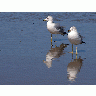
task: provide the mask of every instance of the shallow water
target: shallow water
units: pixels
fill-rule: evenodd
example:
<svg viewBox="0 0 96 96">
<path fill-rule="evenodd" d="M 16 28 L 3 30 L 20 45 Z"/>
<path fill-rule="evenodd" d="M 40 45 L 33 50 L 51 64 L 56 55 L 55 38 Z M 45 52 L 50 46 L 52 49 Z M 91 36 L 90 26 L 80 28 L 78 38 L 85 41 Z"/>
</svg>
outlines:
<svg viewBox="0 0 96 96">
<path fill-rule="evenodd" d="M 95 85 L 96 83 L 96 58 L 95 60 L 96 52 L 96 43 L 95 45 L 96 37 L 96 13 L 72 13 L 74 12 L 69 13 L 61 12 L 62 13 L 55 12 L 51 13 L 47 12 L 43 13 L 37 12 L 38 13 L 33 12 L 27 13 L 29 12 L 13 13 L 2 13 L 4 12 L 0 13 L 0 85 L 18 85 L 16 84 L 23 85 L 52 85 Z M 53 34 L 53 40 L 52 45 L 50 41 L 51 37 L 51 33 L 47 30 L 46 26 L 46 22 L 42 21 L 49 15 L 50 15 L 54 17 L 54 22 L 59 23 L 61 24 L 59 25 L 65 26 L 65 32 L 67 32 L 71 26 L 75 25 L 77 29 L 80 34 L 84 37 L 86 37 L 82 40 L 86 42 L 86 44 L 74 45 L 73 47 L 74 53 L 77 46 L 78 49 L 78 53 L 77 58 L 75 54 L 67 53 L 72 50 L 71 48 L 72 46 L 68 40 L 67 35 L 63 36 L 59 34 Z"/>
</svg>

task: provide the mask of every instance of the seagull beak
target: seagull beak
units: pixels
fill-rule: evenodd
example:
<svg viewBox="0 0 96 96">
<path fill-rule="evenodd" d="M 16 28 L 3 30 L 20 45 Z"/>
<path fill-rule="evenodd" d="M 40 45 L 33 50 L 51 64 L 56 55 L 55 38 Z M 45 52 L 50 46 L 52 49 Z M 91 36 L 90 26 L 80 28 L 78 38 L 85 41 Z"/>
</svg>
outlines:
<svg viewBox="0 0 96 96">
<path fill-rule="evenodd" d="M 45 21 L 46 21 L 46 19 L 42 20 Z"/>
<path fill-rule="evenodd" d="M 68 30 L 69 33 L 71 30 Z"/>
</svg>

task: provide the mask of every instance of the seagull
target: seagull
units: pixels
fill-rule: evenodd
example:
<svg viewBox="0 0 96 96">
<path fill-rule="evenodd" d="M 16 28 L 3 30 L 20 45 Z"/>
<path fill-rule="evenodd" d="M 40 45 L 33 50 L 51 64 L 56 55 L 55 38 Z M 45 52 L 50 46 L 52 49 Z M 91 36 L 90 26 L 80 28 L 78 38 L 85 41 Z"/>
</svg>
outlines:
<svg viewBox="0 0 96 96">
<path fill-rule="evenodd" d="M 49 49 L 49 51 L 46 55 L 46 61 L 43 60 L 43 61 L 47 66 L 48 68 L 52 67 L 51 64 L 52 66 L 52 61 L 56 59 L 54 58 L 59 58 L 60 56 L 66 54 L 64 53 L 63 52 L 65 48 L 66 48 L 68 44 L 64 44 L 62 43 L 59 47 L 55 46 L 55 48 L 52 48 L 52 46 L 50 51 Z"/>
<path fill-rule="evenodd" d="M 47 28 L 48 30 L 51 34 L 51 43 L 52 41 L 52 34 L 60 34 L 64 36 L 66 33 L 65 31 L 64 33 L 64 27 L 62 25 L 61 27 L 59 23 L 53 23 L 53 17 L 52 16 L 48 16 L 47 18 L 42 21 L 47 21 Z"/>
<path fill-rule="evenodd" d="M 69 32 L 68 35 L 68 39 L 72 45 L 72 52 L 68 52 L 73 54 L 73 44 L 76 45 L 84 43 L 86 44 L 86 43 L 82 41 L 83 36 L 80 35 L 80 33 L 78 33 L 76 27 L 74 26 L 70 28 L 71 29 L 67 31 Z M 77 51 L 77 46 L 76 49 L 76 54 L 78 54 Z"/>
<path fill-rule="evenodd" d="M 75 78 L 77 78 L 76 74 L 77 76 L 77 73 L 79 73 L 82 66 L 84 60 L 80 58 L 82 57 L 79 56 L 78 60 L 77 58 L 73 60 L 70 60 L 72 61 L 68 64 L 67 69 L 67 76 L 70 82 L 71 81 L 75 81 Z"/>
</svg>

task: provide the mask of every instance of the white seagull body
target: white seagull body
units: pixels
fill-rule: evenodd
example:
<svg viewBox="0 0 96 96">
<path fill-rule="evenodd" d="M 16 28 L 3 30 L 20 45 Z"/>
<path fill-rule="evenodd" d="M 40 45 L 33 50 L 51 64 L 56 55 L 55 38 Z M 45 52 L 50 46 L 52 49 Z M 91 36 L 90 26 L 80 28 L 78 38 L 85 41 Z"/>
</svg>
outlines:
<svg viewBox="0 0 96 96">
<path fill-rule="evenodd" d="M 67 33 L 66 32 L 65 33 L 63 28 L 65 27 L 61 26 L 59 26 L 61 25 L 57 23 L 53 23 L 53 17 L 52 16 L 48 16 L 47 18 L 42 21 L 47 21 L 47 27 L 48 31 L 52 34 L 59 34 L 63 35 Z"/>
<path fill-rule="evenodd" d="M 70 28 L 70 30 L 68 30 L 69 33 L 68 33 L 68 39 L 72 45 L 72 52 L 69 53 L 73 53 L 73 43 L 74 45 L 82 44 L 83 43 L 86 43 L 82 41 L 82 38 L 84 38 L 77 31 L 76 27 L 73 26 L 73 27 Z M 76 50 L 76 54 L 77 54 L 77 50 Z M 77 46 L 76 49 L 77 49 Z M 70 31 L 70 32 L 69 31 Z"/>
<path fill-rule="evenodd" d="M 74 26 L 70 28 L 70 32 L 68 34 L 68 38 L 71 44 L 77 45 L 82 43 L 82 37 L 77 31 L 76 26 L 75 28 Z"/>
<path fill-rule="evenodd" d="M 66 33 L 65 31 L 64 33 L 64 27 L 63 26 L 59 26 L 61 25 L 57 23 L 53 23 L 53 17 L 52 16 L 48 16 L 47 18 L 42 21 L 47 21 L 47 28 L 48 30 L 51 34 L 51 43 L 52 41 L 52 34 L 60 34 L 64 36 Z"/>
</svg>

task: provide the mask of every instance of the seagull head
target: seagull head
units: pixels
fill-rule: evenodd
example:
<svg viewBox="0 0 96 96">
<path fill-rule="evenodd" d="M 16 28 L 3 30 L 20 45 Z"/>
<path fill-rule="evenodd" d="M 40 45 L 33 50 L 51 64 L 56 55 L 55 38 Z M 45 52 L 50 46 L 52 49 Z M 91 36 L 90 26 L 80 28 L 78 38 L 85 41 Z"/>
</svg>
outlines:
<svg viewBox="0 0 96 96">
<path fill-rule="evenodd" d="M 67 31 L 69 32 L 74 31 L 76 32 L 77 30 L 75 26 L 74 26 L 70 28 L 71 29 Z"/>
<path fill-rule="evenodd" d="M 48 16 L 47 18 L 42 21 L 52 21 L 53 23 L 53 17 L 52 16 Z"/>
</svg>

